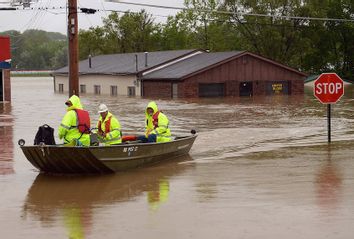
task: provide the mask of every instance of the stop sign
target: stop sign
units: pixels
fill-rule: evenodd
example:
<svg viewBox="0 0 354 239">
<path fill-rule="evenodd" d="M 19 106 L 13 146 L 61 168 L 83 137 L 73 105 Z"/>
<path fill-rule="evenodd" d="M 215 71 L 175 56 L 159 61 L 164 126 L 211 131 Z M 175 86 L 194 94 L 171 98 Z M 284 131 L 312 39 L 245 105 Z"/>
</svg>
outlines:
<svg viewBox="0 0 354 239">
<path fill-rule="evenodd" d="M 314 85 L 314 94 L 317 99 L 322 103 L 324 104 L 335 103 L 343 96 L 344 92 L 344 84 L 342 79 L 335 73 L 323 73 L 315 80 Z"/>
</svg>

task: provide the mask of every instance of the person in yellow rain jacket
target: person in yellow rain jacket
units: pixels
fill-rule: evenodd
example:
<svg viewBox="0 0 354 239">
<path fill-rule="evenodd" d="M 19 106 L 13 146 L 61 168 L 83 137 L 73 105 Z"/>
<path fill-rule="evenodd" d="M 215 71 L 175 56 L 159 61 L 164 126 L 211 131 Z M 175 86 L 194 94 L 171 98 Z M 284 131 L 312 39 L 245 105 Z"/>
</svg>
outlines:
<svg viewBox="0 0 354 239">
<path fill-rule="evenodd" d="M 157 143 L 163 142 L 167 142 L 171 141 L 171 134 L 169 126 L 169 121 L 166 115 L 160 111 L 158 109 L 157 104 L 153 101 L 151 101 L 147 106 L 145 112 L 146 127 L 145 134 L 144 136 L 138 136 L 138 140 L 139 140 L 145 143 L 148 142 L 159 142 Z"/>
<path fill-rule="evenodd" d="M 97 123 L 98 134 L 99 138 L 101 138 L 105 144 L 106 145 L 110 145 L 122 143 L 121 128 L 120 124 L 118 120 L 112 113 L 108 111 L 108 107 L 104 104 L 99 105 L 99 110 L 98 112 L 100 115 L 99 119 Z"/>
<path fill-rule="evenodd" d="M 90 146 L 90 120 L 89 113 L 83 109 L 79 97 L 73 94 L 65 104 L 68 106 L 67 111 L 65 115 L 62 120 L 58 130 L 59 139 L 64 139 L 64 145 L 71 146 Z"/>
</svg>

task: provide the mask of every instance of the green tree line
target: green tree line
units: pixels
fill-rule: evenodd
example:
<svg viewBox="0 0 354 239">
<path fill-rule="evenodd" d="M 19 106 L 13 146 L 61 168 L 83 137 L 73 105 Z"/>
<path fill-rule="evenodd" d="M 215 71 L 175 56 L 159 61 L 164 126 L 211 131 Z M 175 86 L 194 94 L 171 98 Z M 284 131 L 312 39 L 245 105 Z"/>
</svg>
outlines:
<svg viewBox="0 0 354 239">
<path fill-rule="evenodd" d="M 311 74 L 316 74 L 329 71 L 338 73 L 342 77 L 353 80 L 354 72 L 354 0 L 220 0 L 185 0 L 186 9 L 179 12 L 174 16 L 169 16 L 164 24 L 155 21 L 154 17 L 145 11 L 120 13 L 113 12 L 103 20 L 103 25 L 99 27 L 93 27 L 87 30 L 79 30 L 79 48 L 80 60 L 92 55 L 164 50 L 193 49 L 206 49 L 213 51 L 247 50 Z M 66 65 L 66 51 L 67 45 L 64 39 L 46 36 L 41 31 L 37 31 L 32 41 L 28 36 L 24 37 L 25 33 L 21 34 L 17 32 L 17 48 L 13 48 L 13 61 L 16 66 L 27 68 L 53 69 Z M 353 21 L 331 21 L 327 19 L 348 19 Z M 41 42 L 35 38 L 42 38 Z"/>
</svg>

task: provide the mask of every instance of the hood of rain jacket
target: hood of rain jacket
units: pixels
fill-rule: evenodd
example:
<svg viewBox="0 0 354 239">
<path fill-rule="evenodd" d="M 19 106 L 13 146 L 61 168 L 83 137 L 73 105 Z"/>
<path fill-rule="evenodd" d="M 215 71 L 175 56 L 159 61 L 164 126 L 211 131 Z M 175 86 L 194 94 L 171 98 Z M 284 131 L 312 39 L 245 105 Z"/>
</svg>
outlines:
<svg viewBox="0 0 354 239">
<path fill-rule="evenodd" d="M 68 107 L 67 110 L 68 111 L 76 109 L 83 109 L 81 102 L 79 97 L 75 95 L 74 95 L 70 97 L 68 101 L 70 101 L 72 104 L 72 106 Z"/>
<path fill-rule="evenodd" d="M 153 114 L 155 114 L 158 110 L 157 104 L 153 101 L 149 102 L 149 103 L 146 108 L 145 113 L 147 118 L 149 116 L 147 112 L 148 107 L 149 108 L 152 108 L 154 112 Z"/>
</svg>

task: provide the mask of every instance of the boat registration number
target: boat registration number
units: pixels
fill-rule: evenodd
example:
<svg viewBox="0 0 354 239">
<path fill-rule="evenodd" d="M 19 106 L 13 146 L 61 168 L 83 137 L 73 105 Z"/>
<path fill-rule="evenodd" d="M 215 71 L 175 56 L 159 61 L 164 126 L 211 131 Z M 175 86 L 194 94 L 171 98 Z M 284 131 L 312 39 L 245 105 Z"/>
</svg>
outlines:
<svg viewBox="0 0 354 239">
<path fill-rule="evenodd" d="M 130 147 L 125 147 L 123 148 L 123 152 L 128 153 L 129 156 L 132 152 L 134 152 L 138 151 L 138 146 L 132 146 Z"/>
</svg>

